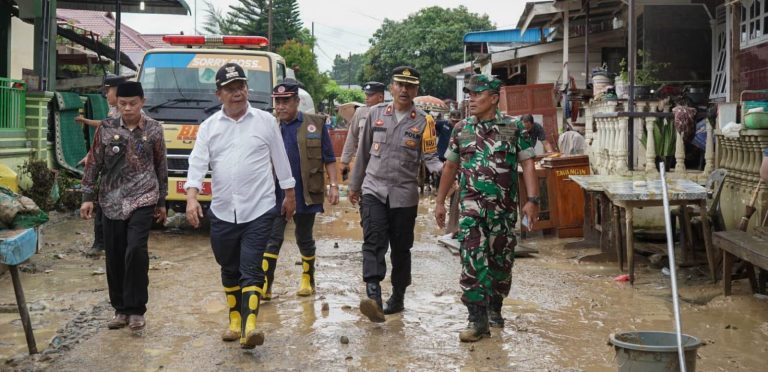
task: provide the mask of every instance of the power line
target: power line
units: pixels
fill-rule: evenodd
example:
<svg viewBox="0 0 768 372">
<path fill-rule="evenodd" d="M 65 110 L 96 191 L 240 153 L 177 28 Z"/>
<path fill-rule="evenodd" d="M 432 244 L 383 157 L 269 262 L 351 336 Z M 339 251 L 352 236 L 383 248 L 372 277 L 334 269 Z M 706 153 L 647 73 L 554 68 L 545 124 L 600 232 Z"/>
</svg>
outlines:
<svg viewBox="0 0 768 372">
<path fill-rule="evenodd" d="M 384 22 L 384 20 L 361 12 L 356 10 L 351 10 L 352 12 L 365 17 L 381 22 Z"/>
<path fill-rule="evenodd" d="M 332 37 L 328 36 L 329 37 L 323 37 L 322 39 L 323 41 L 334 45 L 340 48 L 345 49 L 350 49 L 350 45 L 366 48 L 370 48 L 370 45 L 359 43 L 343 43 L 336 41 L 334 41 Z M 321 39 L 316 36 L 316 40 L 321 40 Z"/>
<path fill-rule="evenodd" d="M 344 29 L 332 26 L 315 21 L 315 23 L 323 26 L 327 28 L 333 29 L 347 34 L 357 36 L 363 38 L 368 39 L 372 36 L 370 35 L 367 36 L 352 32 L 348 31 Z"/>
</svg>

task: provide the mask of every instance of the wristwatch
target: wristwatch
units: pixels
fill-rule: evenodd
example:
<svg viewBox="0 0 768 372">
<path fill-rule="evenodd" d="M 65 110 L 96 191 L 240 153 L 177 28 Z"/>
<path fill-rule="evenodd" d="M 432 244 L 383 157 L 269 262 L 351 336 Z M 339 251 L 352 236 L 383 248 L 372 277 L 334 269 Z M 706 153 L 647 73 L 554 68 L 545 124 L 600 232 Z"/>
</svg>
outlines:
<svg viewBox="0 0 768 372">
<path fill-rule="evenodd" d="M 538 206 L 541 202 L 541 198 L 538 196 L 528 196 L 527 201 L 532 203 Z"/>
</svg>

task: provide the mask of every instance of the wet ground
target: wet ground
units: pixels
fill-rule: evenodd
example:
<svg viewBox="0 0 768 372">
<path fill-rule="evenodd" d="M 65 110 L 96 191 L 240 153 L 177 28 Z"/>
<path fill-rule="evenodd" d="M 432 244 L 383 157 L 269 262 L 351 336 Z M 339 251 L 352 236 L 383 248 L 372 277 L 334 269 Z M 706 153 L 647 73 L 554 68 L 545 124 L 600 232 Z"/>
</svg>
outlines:
<svg viewBox="0 0 768 372">
<path fill-rule="evenodd" d="M 147 316 L 148 327 L 142 337 L 133 336 L 126 330 L 108 330 L 104 323 L 113 315 L 107 299 L 103 260 L 86 259 L 81 252 L 91 243 L 91 224 L 61 213 L 44 227 L 42 252 L 25 265 L 22 278 L 41 355 L 28 357 L 9 275 L 0 276 L 0 370 L 252 370 L 256 368 L 267 370 L 553 370 L 616 371 L 613 348 L 606 344 L 610 333 L 637 330 L 674 330 L 668 276 L 641 263 L 635 285 L 612 280 L 620 273 L 615 263 L 580 263 L 576 258 L 598 250 L 563 250 L 566 240 L 538 238 L 524 241 L 541 253 L 517 260 L 513 271 L 513 289 L 502 310 L 508 327 L 492 331 L 492 337 L 473 344 L 460 344 L 457 333 L 466 325 L 466 310 L 459 300 L 458 278 L 460 268 L 458 257 L 436 243 L 437 230 L 431 216 L 430 201 L 422 201 L 413 255 L 413 284 L 407 291 L 405 312 L 387 318 L 387 322 L 375 325 L 359 314 L 357 307 L 364 290 L 361 280 L 360 230 L 356 210 L 346 202 L 331 208 L 316 221 L 318 293 L 312 298 L 295 297 L 300 275 L 299 254 L 290 230 L 278 263 L 275 288 L 277 298 L 261 307 L 258 324 L 266 334 L 266 343 L 252 351 L 242 351 L 237 343 L 223 343 L 219 338 L 226 325 L 226 306 L 206 232 L 168 229 L 152 231 L 150 243 L 150 298 Z M 720 287 L 706 282 L 705 267 L 687 269 L 681 273 L 682 316 L 685 333 L 701 338 L 705 345 L 698 350 L 697 370 L 704 371 L 762 370 L 768 350 L 768 299 L 750 294 L 747 282 L 736 282 L 733 297 L 723 298 Z M 384 281 L 385 297 L 390 293 L 388 280 Z"/>
</svg>

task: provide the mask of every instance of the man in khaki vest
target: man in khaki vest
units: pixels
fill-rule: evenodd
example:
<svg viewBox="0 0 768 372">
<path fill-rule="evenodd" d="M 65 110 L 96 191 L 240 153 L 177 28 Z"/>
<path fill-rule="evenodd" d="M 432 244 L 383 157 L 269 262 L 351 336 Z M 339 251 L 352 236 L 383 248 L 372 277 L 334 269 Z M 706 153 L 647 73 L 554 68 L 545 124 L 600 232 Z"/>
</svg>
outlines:
<svg viewBox="0 0 768 372">
<path fill-rule="evenodd" d="M 336 160 L 328 131 L 324 125 L 325 119 L 321 116 L 304 113 L 298 110 L 300 99 L 298 95 L 299 83 L 292 79 L 287 79 L 273 89 L 273 97 L 275 101 L 275 113 L 280 123 L 280 129 L 293 176 L 296 181 L 296 213 L 293 217 L 296 241 L 301 254 L 303 271 L 297 296 L 309 296 L 315 293 L 315 242 L 313 238 L 313 227 L 316 214 L 324 212 L 323 207 L 326 192 L 325 177 L 326 172 L 330 181 L 328 192 L 329 203 L 333 205 L 338 203 L 339 197 L 336 168 Z M 273 225 L 273 229 L 263 261 L 265 271 L 264 300 L 270 300 L 272 296 L 272 288 L 277 259 L 283 242 L 287 222 L 285 218 L 275 217 Z M 282 190 L 276 188 L 277 206 L 281 205 Z"/>
</svg>

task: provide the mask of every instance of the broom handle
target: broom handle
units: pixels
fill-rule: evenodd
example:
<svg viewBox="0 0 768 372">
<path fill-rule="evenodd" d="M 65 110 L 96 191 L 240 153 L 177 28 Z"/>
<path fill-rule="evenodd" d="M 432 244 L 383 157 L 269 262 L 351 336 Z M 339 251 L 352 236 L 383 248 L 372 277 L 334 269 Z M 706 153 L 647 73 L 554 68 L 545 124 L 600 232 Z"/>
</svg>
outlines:
<svg viewBox="0 0 768 372">
<path fill-rule="evenodd" d="M 663 162 L 659 162 L 659 166 L 662 190 L 662 197 L 664 210 L 667 245 L 672 293 L 674 315 L 676 332 L 676 336 L 679 360 L 680 371 L 686 372 L 685 355 L 682 340 L 682 335 L 681 320 L 678 293 L 676 267 L 673 243 L 673 237 L 671 229 L 671 222 L 668 189 L 665 174 L 665 167 Z"/>
</svg>

